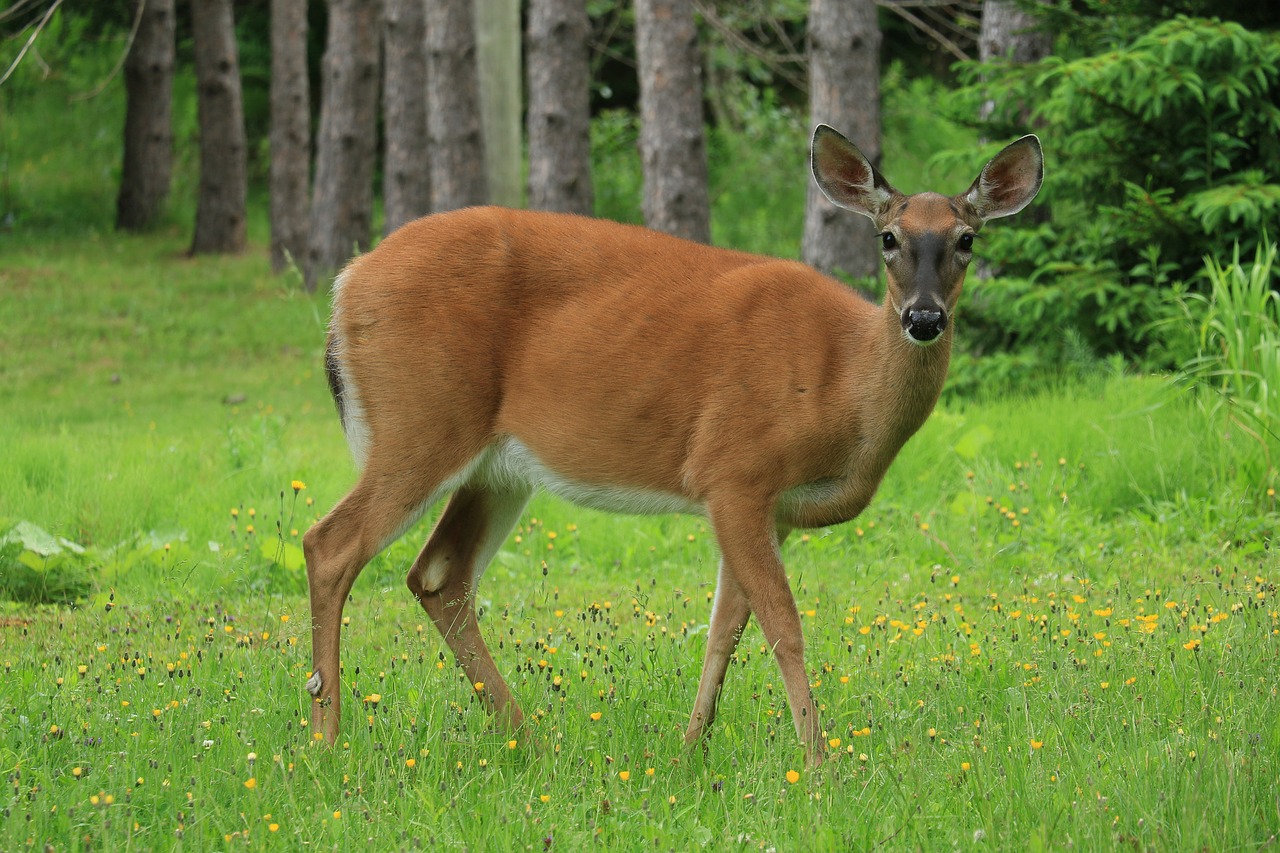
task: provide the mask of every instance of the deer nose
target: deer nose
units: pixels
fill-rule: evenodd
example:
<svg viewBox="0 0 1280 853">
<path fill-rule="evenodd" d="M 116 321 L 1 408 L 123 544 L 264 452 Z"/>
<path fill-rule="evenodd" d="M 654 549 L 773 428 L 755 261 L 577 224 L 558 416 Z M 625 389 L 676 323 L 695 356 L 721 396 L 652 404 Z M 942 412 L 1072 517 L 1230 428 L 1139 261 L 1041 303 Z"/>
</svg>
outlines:
<svg viewBox="0 0 1280 853">
<path fill-rule="evenodd" d="M 947 319 L 945 311 L 939 307 L 912 307 L 903 312 L 902 324 L 905 332 L 912 341 L 918 344 L 929 344 L 939 337 L 946 328 Z"/>
</svg>

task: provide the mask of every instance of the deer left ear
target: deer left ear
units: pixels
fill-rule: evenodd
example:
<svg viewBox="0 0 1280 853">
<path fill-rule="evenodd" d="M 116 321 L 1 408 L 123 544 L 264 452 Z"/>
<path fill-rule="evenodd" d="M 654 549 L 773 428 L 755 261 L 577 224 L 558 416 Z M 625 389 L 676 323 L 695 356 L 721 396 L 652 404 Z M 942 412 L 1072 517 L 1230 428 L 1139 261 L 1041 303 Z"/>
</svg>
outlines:
<svg viewBox="0 0 1280 853">
<path fill-rule="evenodd" d="M 825 124 L 819 124 L 815 130 L 812 143 L 812 170 L 817 183 L 826 197 L 836 206 L 862 214 L 876 221 L 897 192 L 874 168 L 862 153 L 844 136 Z"/>
<path fill-rule="evenodd" d="M 1033 200 L 1041 186 L 1043 178 L 1043 154 L 1038 138 L 1034 135 L 1027 135 L 1008 145 L 983 168 L 979 176 L 963 196 L 984 220 L 1012 215 L 1022 210 Z"/>
</svg>

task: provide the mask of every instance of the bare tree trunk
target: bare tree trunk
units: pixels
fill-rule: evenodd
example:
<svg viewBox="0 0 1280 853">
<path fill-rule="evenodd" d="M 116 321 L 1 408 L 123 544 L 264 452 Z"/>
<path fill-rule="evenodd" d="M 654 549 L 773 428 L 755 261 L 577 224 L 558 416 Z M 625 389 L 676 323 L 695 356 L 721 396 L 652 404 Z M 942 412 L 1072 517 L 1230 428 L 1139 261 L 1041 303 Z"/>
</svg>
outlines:
<svg viewBox="0 0 1280 853">
<path fill-rule="evenodd" d="M 522 101 L 522 68 L 520 22 L 520 0 L 475 0 L 475 16 L 478 68 L 488 196 L 490 203 L 511 207 L 521 207 L 523 199 L 523 152 L 521 135 Z"/>
<path fill-rule="evenodd" d="M 810 112 L 812 123 L 827 123 L 847 136 L 877 168 L 881 152 L 880 136 L 879 51 L 881 39 L 874 0 L 811 0 L 807 29 L 810 61 Z M 801 259 L 826 274 L 839 273 L 854 277 L 875 276 L 879 268 L 879 253 L 873 224 L 863 217 L 841 210 L 830 203 L 812 180 L 808 186 Z"/>
<path fill-rule="evenodd" d="M 527 113 L 529 156 L 529 204 L 532 208 L 591 215 L 594 201 L 591 170 L 590 133 L 590 74 L 588 44 L 590 25 L 584 0 L 531 0 L 527 38 L 527 70 L 529 101 Z"/>
<path fill-rule="evenodd" d="M 244 250 L 246 239 L 247 154 L 237 50 L 231 0 L 192 0 L 192 24 L 197 85 L 201 170 L 192 253 L 234 253 Z"/>
<path fill-rule="evenodd" d="M 301 265 L 305 262 L 308 243 L 311 144 L 310 137 L 310 98 L 307 62 L 307 0 L 271 0 L 270 156 L 269 177 L 270 190 L 271 266 L 278 273 L 290 262 Z"/>
<path fill-rule="evenodd" d="M 636 0 L 636 45 L 639 70 L 641 118 L 640 146 L 644 179 L 644 215 L 647 226 L 700 242 L 710 242 L 710 217 L 708 191 L 708 171 L 703 121 L 702 78 L 695 21 L 689 0 Z"/>
<path fill-rule="evenodd" d="M 124 71 L 127 99 L 124 139 L 123 169 L 117 202 L 117 229 L 133 231 L 143 230 L 153 225 L 161 212 L 170 187 L 173 152 L 173 137 L 171 116 L 172 92 L 175 58 L 175 17 L 173 0 L 134 0 L 135 9 L 143 3 L 142 17 L 125 63 Z"/>
<path fill-rule="evenodd" d="M 474 13 L 472 0 L 432 0 L 427 7 L 428 68 L 427 72 L 430 175 L 433 211 L 444 211 L 486 203 L 488 195 L 479 89 Z"/>
<path fill-rule="evenodd" d="M 306 274 L 307 289 L 314 289 L 320 279 L 329 277 L 355 253 L 367 248 L 371 240 L 374 174 L 376 153 L 376 119 L 379 89 L 380 0 L 330 0 L 327 42 L 323 61 L 321 109 Z"/>
<path fill-rule="evenodd" d="M 1037 61 L 1049 55 L 1052 47 L 1052 35 L 1042 30 L 1036 17 L 1010 0 L 984 0 L 982 7 L 982 17 L 979 41 L 979 58 L 982 63 L 1003 58 L 1015 63 L 1028 63 Z M 996 107 L 993 101 L 985 101 L 980 109 L 980 118 L 986 120 Z M 1024 108 L 1023 113 L 1029 112 Z"/>
<path fill-rule="evenodd" d="M 384 41 L 384 156 L 383 173 L 384 233 L 390 233 L 405 223 L 430 212 L 430 178 L 427 139 L 426 64 L 426 6 L 423 0 L 386 0 L 383 35 Z"/>
</svg>

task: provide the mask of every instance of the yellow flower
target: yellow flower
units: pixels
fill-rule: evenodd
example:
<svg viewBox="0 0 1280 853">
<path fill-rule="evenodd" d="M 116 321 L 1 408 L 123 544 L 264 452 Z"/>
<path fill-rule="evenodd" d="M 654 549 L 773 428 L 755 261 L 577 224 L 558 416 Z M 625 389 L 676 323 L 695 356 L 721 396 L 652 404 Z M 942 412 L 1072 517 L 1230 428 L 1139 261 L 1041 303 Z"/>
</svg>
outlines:
<svg viewBox="0 0 1280 853">
<path fill-rule="evenodd" d="M 292 480 L 291 486 L 295 494 L 305 489 L 306 487 L 305 483 L 300 480 Z"/>
<path fill-rule="evenodd" d="M 333 818 L 336 820 L 341 819 L 342 814 L 340 810 L 335 810 L 333 813 Z"/>
<path fill-rule="evenodd" d="M 251 790 L 256 788 L 257 783 L 255 777 L 251 777 L 243 783 L 246 788 Z"/>
<path fill-rule="evenodd" d="M 279 830 L 279 823 L 270 823 L 268 827 L 269 831 L 273 833 Z"/>
<path fill-rule="evenodd" d="M 597 711 L 590 714 L 590 719 L 593 721 L 599 721 L 602 716 L 602 712 Z"/>
<path fill-rule="evenodd" d="M 968 762 L 962 762 L 960 766 L 963 772 L 968 772 L 971 768 L 971 764 Z"/>
<path fill-rule="evenodd" d="M 800 778 L 800 773 L 794 770 L 787 770 L 785 777 L 788 783 L 793 784 L 797 783 Z"/>
<path fill-rule="evenodd" d="M 630 772 L 625 770 L 618 772 L 618 775 L 621 781 L 628 781 L 630 777 Z"/>
<path fill-rule="evenodd" d="M 540 802 L 545 803 L 549 802 L 551 795 L 545 794 L 539 796 Z"/>
<path fill-rule="evenodd" d="M 518 746 L 518 741 L 514 739 L 507 741 L 507 747 L 511 750 L 515 750 Z"/>
<path fill-rule="evenodd" d="M 406 767 L 411 769 L 416 766 L 416 759 L 412 758 L 408 758 L 405 763 Z"/>
<path fill-rule="evenodd" d="M 1033 738 L 1030 741 L 1030 745 L 1033 750 L 1037 750 L 1042 748 L 1044 743 L 1043 740 L 1037 740 Z"/>
</svg>

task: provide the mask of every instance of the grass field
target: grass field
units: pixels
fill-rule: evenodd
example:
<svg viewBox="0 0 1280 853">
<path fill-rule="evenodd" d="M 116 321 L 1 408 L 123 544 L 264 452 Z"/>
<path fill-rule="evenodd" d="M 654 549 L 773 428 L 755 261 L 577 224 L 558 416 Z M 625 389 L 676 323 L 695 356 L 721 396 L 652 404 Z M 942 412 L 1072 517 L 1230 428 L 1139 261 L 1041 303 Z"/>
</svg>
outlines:
<svg viewBox="0 0 1280 853">
<path fill-rule="evenodd" d="M 51 200 L 0 238 L 0 532 L 24 521 L 43 529 L 1 552 L 5 574 L 43 584 L 55 569 L 85 583 L 74 604 L 0 603 L 0 762 L 8 784 L 0 800 L 0 849 L 479 849 L 947 849 L 1221 850 L 1267 848 L 1280 830 L 1280 622 L 1274 481 L 1241 476 L 1237 448 L 1249 440 L 1169 379 L 1109 373 L 1032 396 L 947 401 L 903 452 L 871 508 L 853 523 L 791 536 L 783 552 L 805 623 L 812 683 L 827 728 L 828 758 L 817 770 L 804 766 L 776 668 L 754 624 L 742 641 L 707 750 L 685 751 L 681 742 L 701 661 L 716 565 L 713 536 L 700 518 L 615 518 L 538 497 L 484 578 L 482 626 L 530 721 L 518 734 L 496 731 L 401 580 L 427 530 L 426 521 L 370 564 L 346 608 L 343 737 L 336 749 L 317 746 L 308 724 L 309 629 L 298 536 L 355 478 L 319 367 L 328 303 L 268 274 L 259 209 L 253 250 L 242 258 L 187 258 L 183 217 L 148 238 L 109 234 L 110 185 L 70 169 L 61 178 L 18 140 L 57 151 L 58 128 L 17 116 L 6 131 L 23 198 Z"/>
</svg>

